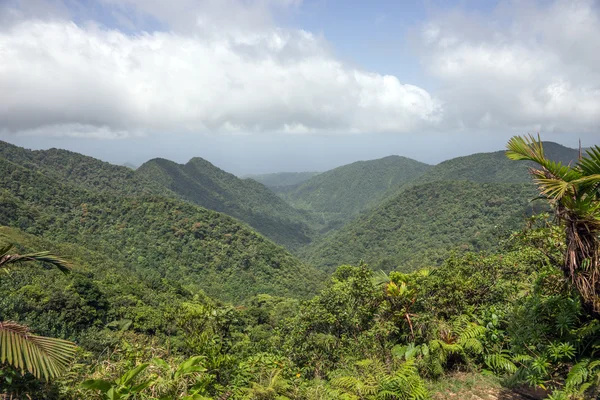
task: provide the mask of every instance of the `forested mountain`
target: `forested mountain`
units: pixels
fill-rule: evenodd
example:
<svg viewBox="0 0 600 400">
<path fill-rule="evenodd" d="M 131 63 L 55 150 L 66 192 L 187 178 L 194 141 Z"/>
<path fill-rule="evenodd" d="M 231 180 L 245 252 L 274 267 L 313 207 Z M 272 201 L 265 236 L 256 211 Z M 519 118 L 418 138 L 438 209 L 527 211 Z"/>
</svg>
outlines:
<svg viewBox="0 0 600 400">
<path fill-rule="evenodd" d="M 434 166 L 413 182 L 418 183 L 441 181 L 466 180 L 477 182 L 509 182 L 514 183 L 531 181 L 526 166 L 533 164 L 523 163 L 516 163 L 506 158 L 505 151 L 498 151 L 489 153 L 480 153 L 451 159 L 440 163 Z M 568 164 L 576 161 L 580 151 L 551 142 L 544 142 L 544 150 L 547 157 L 558 162 Z"/>
<path fill-rule="evenodd" d="M 590 281 L 596 292 L 584 292 L 594 300 L 597 295 L 597 277 L 585 275 L 589 269 L 563 267 L 575 239 L 566 235 L 565 225 L 545 214 L 523 220 L 549 203 L 530 203 L 538 193 L 530 182 L 486 182 L 455 167 L 455 177 L 463 179 L 407 184 L 397 193 L 325 239 L 304 249 L 307 258 L 333 274 L 328 275 L 302 263 L 282 248 L 231 217 L 194 204 L 179 197 L 207 194 L 203 201 L 222 201 L 217 195 L 261 194 L 265 187 L 252 180 L 246 187 L 199 158 L 183 166 L 163 160 L 153 160 L 143 175 L 65 151 L 30 152 L 18 148 L 0 155 L 0 226 L 0 249 L 0 397 L 43 399 L 269 399 L 327 400 L 348 399 L 419 399 L 469 398 L 474 385 L 490 398 L 522 399 L 511 390 L 533 385 L 541 398 L 589 400 L 600 396 L 599 319 L 581 300 L 583 292 L 565 272 Z M 600 147 L 585 162 L 562 177 L 555 174 L 541 186 L 579 185 L 590 201 L 559 205 L 588 214 L 563 214 L 587 223 L 598 220 L 597 178 L 600 154 Z M 42 380 L 39 365 L 61 358 L 63 366 L 47 381 Z M 44 253 L 24 254 L 47 249 L 69 261 L 59 265 L 57 258 Z M 528 156 L 527 147 L 514 142 L 513 159 L 520 151 Z M 61 347 L 57 347 L 57 338 L 75 341 Z M 597 241 L 597 225 L 587 235 Z M 17 354 L 25 355 L 26 373 Z M 39 349 L 50 349 L 38 358 Z"/>
<path fill-rule="evenodd" d="M 306 213 L 295 209 L 289 205 L 262 184 L 251 179 L 241 179 L 218 168 L 209 162 L 201 158 L 193 158 L 187 163 L 183 165 L 164 159 L 157 158 L 146 162 L 135 171 L 136 176 L 154 182 L 175 193 L 182 198 L 209 209 L 225 213 L 246 222 L 255 229 L 271 239 L 290 248 L 295 248 L 310 242 L 311 231 L 308 226 Z"/>
<path fill-rule="evenodd" d="M 289 203 L 298 208 L 314 211 L 325 222 L 330 221 L 330 225 L 327 229 L 338 226 L 360 212 L 381 202 L 392 191 L 426 172 L 431 166 L 405 157 L 395 156 L 389 156 L 381 159 L 366 161 L 360 161 L 333 169 L 322 173 L 311 178 L 293 190 L 282 195 Z"/>
<path fill-rule="evenodd" d="M 0 225 L 8 225 L 51 241 L 74 244 L 102 254 L 116 265 L 124 265 L 133 273 L 139 274 L 159 284 L 162 278 L 173 281 L 191 290 L 202 289 L 217 298 L 239 300 L 257 293 L 265 293 L 306 296 L 315 291 L 318 279 L 313 270 L 302 264 L 285 250 L 226 215 L 205 209 L 180 199 L 145 193 L 142 188 L 137 188 L 136 176 L 129 180 L 123 173 L 127 168 L 117 168 L 115 176 L 101 175 L 110 182 L 122 182 L 130 188 L 130 194 L 124 194 L 122 190 L 108 190 L 95 181 L 93 186 L 100 190 L 88 189 L 74 185 L 41 168 L 27 168 L 0 157 Z M 89 176 L 96 177 L 92 163 Z"/>
<path fill-rule="evenodd" d="M 64 183 L 81 188 L 113 193 L 130 194 L 136 194 L 149 193 L 175 197 L 175 195 L 160 185 L 140 178 L 132 169 L 124 166 L 118 166 L 81 154 L 61 149 L 37 150 L 29 150 L 4 142 L 0 140 L 0 158 L 10 161 L 18 165 L 40 173 Z"/>
<path fill-rule="evenodd" d="M 330 271 L 341 263 L 358 264 L 362 259 L 374 269 L 410 271 L 418 267 L 438 265 L 453 249 L 473 251 L 490 250 L 497 244 L 499 238 L 522 225 L 525 216 L 532 214 L 532 207 L 540 208 L 530 201 L 536 195 L 532 184 L 480 183 L 460 181 L 424 183 L 409 188 L 343 227 L 339 231 L 303 250 L 307 262 Z"/>
<path fill-rule="evenodd" d="M 280 173 L 275 173 L 251 175 L 245 176 L 255 180 L 263 184 L 276 192 L 278 191 L 285 190 L 291 186 L 296 186 L 319 174 L 319 172 L 278 172 Z"/>
<path fill-rule="evenodd" d="M 531 163 L 516 163 L 507 158 L 504 151 L 480 153 L 448 160 L 432 167 L 419 176 L 404 182 L 402 189 L 396 189 L 395 194 L 382 204 L 344 226 L 336 233 L 303 249 L 302 255 L 310 263 L 330 270 L 341 263 L 356 263 L 364 259 L 372 268 L 387 270 L 397 268 L 408 270 L 427 265 L 438 265 L 452 249 L 476 251 L 493 249 L 497 242 L 498 235 L 518 228 L 522 223 L 524 216 L 531 214 L 533 208 L 540 206 L 530 202 L 536 195 L 527 168 Z M 544 150 L 548 158 L 568 164 L 577 160 L 580 151 L 549 142 L 544 142 Z"/>
</svg>

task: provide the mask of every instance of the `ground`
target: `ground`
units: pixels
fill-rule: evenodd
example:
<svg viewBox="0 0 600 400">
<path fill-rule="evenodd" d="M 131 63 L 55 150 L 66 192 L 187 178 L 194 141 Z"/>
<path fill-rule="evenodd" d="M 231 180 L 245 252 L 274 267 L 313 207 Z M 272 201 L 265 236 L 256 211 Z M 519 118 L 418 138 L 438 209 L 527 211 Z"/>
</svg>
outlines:
<svg viewBox="0 0 600 400">
<path fill-rule="evenodd" d="M 432 395 L 432 400 L 444 400 L 448 399 L 461 400 L 539 400 L 544 399 L 547 394 L 527 388 L 519 389 L 515 390 L 504 388 L 496 377 L 473 373 L 467 373 L 459 372 L 451 375 L 439 381 L 430 384 L 429 389 Z"/>
</svg>

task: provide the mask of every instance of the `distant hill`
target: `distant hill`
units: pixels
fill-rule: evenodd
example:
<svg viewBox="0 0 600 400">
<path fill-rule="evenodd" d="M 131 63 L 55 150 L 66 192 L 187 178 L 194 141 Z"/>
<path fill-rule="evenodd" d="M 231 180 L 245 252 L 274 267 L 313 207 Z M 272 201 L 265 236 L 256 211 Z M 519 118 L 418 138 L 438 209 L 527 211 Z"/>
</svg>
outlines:
<svg viewBox="0 0 600 400">
<path fill-rule="evenodd" d="M 134 171 L 127 167 L 114 165 L 94 158 L 70 151 L 54 148 L 47 150 L 29 150 L 4 142 L 0 140 L 0 157 L 28 169 L 39 172 L 58 181 L 82 188 L 96 191 L 118 193 L 131 195 L 136 194 L 158 194 L 166 196 L 176 196 L 167 190 L 162 186 L 150 181 L 140 178 Z"/>
<path fill-rule="evenodd" d="M 507 232 L 517 228 L 523 223 L 525 216 L 542 206 L 530 202 L 536 193 L 532 184 L 479 183 L 463 181 L 425 183 L 411 187 L 351 222 L 325 239 L 304 249 L 303 256 L 310 263 L 329 272 L 341 264 L 355 264 L 362 260 L 366 262 L 374 269 L 389 271 L 396 268 L 408 271 L 424 265 L 437 265 L 453 250 L 490 250 Z"/>
<path fill-rule="evenodd" d="M 202 290 L 220 299 L 238 301 L 259 293 L 305 297 L 313 294 L 322 278 L 318 272 L 302 263 L 284 249 L 228 216 L 192 204 L 186 201 L 153 193 L 147 193 L 136 185 L 147 182 L 136 176 L 127 175 L 131 171 L 123 167 L 108 168 L 104 165 L 90 161 L 86 174 L 61 167 L 51 168 L 54 163 L 40 161 L 18 164 L 0 155 L 0 225 L 5 225 L 53 243 L 77 254 L 88 252 L 102 255 L 103 263 L 108 263 L 122 275 L 134 274 L 149 285 L 159 287 L 171 281 L 193 292 Z M 62 165 L 78 165 L 81 156 L 71 152 L 62 152 Z M 78 185 L 59 176 L 73 175 L 82 176 L 84 184 Z M 36 160 L 38 153 L 32 154 L 21 148 L 19 159 Z M 129 190 L 112 190 L 112 185 L 121 182 Z M 94 166 L 103 167 L 102 171 L 95 171 Z M 109 268 L 104 264 L 97 268 Z"/>
<path fill-rule="evenodd" d="M 426 172 L 431 166 L 405 157 L 395 156 L 389 156 L 381 159 L 366 161 L 360 161 L 333 169 L 314 176 L 291 191 L 281 195 L 294 207 L 313 211 L 327 220 L 341 222 L 348 220 L 364 210 L 377 205 L 387 196 L 404 184 L 415 179 Z M 335 227 L 336 222 L 332 222 L 329 228 Z"/>
<path fill-rule="evenodd" d="M 285 188 L 298 185 L 319 174 L 319 172 L 279 172 L 277 173 L 248 175 L 244 178 L 249 178 L 257 181 L 275 191 L 285 190 Z"/>
<path fill-rule="evenodd" d="M 158 158 L 146 162 L 135 171 L 135 175 L 145 180 L 154 182 L 175 193 L 182 198 L 209 209 L 225 213 L 246 222 L 255 229 L 271 239 L 292 249 L 310 243 L 311 231 L 306 221 L 308 217 L 304 212 L 297 210 L 292 207 L 259 182 L 251 179 L 241 179 L 220 169 L 202 158 L 193 158 L 187 163 L 183 165 L 164 159 Z"/>
<path fill-rule="evenodd" d="M 524 162 L 520 163 L 509 160 L 503 151 L 486 153 L 479 153 L 467 156 L 454 158 L 435 165 L 413 182 L 418 183 L 440 181 L 465 180 L 476 182 L 531 182 L 528 172 L 527 166 L 532 164 Z M 543 142 L 545 154 L 548 158 L 565 163 L 577 162 L 579 151 L 551 142 Z"/>
</svg>

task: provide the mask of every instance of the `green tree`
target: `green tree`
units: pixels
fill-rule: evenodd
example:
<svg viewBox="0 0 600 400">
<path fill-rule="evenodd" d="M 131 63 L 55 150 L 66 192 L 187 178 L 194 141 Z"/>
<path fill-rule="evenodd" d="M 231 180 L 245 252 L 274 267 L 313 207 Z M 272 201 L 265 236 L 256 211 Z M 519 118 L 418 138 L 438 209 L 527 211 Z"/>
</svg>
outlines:
<svg viewBox="0 0 600 400">
<path fill-rule="evenodd" d="M 67 368 L 74 356 L 76 347 L 74 343 L 64 340 L 33 335 L 27 327 L 11 321 L 0 321 L 0 364 L 5 363 L 23 371 L 28 371 L 37 378 L 49 380 L 58 376 Z M 46 252 L 42 252 L 26 254 L 10 254 L 13 245 L 8 245 L 0 249 L 0 269 L 6 269 L 14 264 L 33 261 L 45 263 L 55 266 L 63 272 L 68 273 L 69 269 L 65 261 Z"/>
<path fill-rule="evenodd" d="M 556 218 L 564 228 L 567 249 L 562 267 L 564 273 L 574 284 L 580 294 L 587 309 L 597 316 L 600 314 L 600 147 L 596 146 L 588 150 L 586 156 L 580 158 L 574 166 L 552 161 L 545 157 L 541 140 L 530 135 L 526 137 L 512 137 L 507 145 L 507 158 L 514 160 L 528 160 L 536 163 L 540 167 L 530 167 L 530 172 L 543 198 L 547 199 L 553 209 Z"/>
</svg>

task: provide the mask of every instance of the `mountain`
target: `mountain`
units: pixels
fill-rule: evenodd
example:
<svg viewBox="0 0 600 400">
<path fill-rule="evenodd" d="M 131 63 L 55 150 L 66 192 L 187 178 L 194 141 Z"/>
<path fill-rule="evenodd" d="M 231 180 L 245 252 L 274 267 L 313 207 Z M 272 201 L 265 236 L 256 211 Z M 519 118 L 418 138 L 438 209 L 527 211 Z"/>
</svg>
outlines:
<svg viewBox="0 0 600 400">
<path fill-rule="evenodd" d="M 397 267 L 408 270 L 424 265 L 437 265 L 452 249 L 471 250 L 492 250 L 490 243 L 497 243 L 495 235 L 516 229 L 522 224 L 524 217 L 540 207 L 530 201 L 537 195 L 527 169 L 529 163 L 510 161 L 503 151 L 487 153 L 480 153 L 448 160 L 432 167 L 414 179 L 405 181 L 404 186 L 380 205 L 354 220 L 321 241 L 312 244 L 302 251 L 303 259 L 327 270 L 344 263 L 352 264 L 364 260 L 374 268 L 387 270 Z M 544 150 L 548 158 L 568 164 L 577 160 L 579 151 L 551 142 L 544 142 Z"/>
<path fill-rule="evenodd" d="M 180 197 L 203 207 L 228 214 L 245 222 L 261 233 L 278 243 L 293 249 L 310 242 L 311 230 L 308 225 L 306 213 L 293 208 L 262 184 L 251 179 L 241 179 L 218 168 L 209 162 L 201 158 L 193 158 L 187 163 L 183 165 L 164 159 L 158 158 L 146 162 L 135 171 L 136 175 L 142 179 L 154 182 L 175 193 Z"/>
<path fill-rule="evenodd" d="M 59 177 L 68 174 L 69 168 L 51 168 L 52 163 L 32 163 L 19 165 L 0 156 L 0 224 L 12 227 L 45 240 L 84 248 L 88 251 L 100 254 L 124 273 L 136 274 L 161 286 L 161 281 L 174 282 L 191 291 L 203 290 L 217 298 L 238 301 L 258 293 L 305 297 L 314 292 L 320 280 L 318 272 L 303 264 L 285 250 L 229 216 L 200 207 L 180 199 L 149 192 L 138 184 L 146 182 L 125 167 L 107 167 L 101 162 L 90 162 L 86 173 L 74 170 L 70 174 L 85 178 L 80 185 Z M 62 151 L 63 165 L 78 165 L 81 155 Z M 35 159 L 40 155 L 19 149 L 22 159 Z M 125 187 L 120 190 L 112 188 L 118 181 Z M 102 167 L 102 171 L 95 171 L 94 166 Z"/>
<path fill-rule="evenodd" d="M 70 151 L 54 148 L 47 150 L 29 150 L 4 142 L 0 140 L 0 157 L 30 170 L 38 172 L 48 177 L 64 183 L 84 189 L 124 194 L 156 194 L 175 197 L 176 195 L 167 190 L 162 186 L 151 181 L 147 181 L 137 176 L 134 171 L 127 167 L 114 165 L 94 158 Z"/>
<path fill-rule="evenodd" d="M 405 157 L 395 156 L 389 156 L 381 159 L 366 161 L 360 161 L 346 165 L 324 172 L 309 179 L 290 192 L 283 194 L 284 198 L 295 207 L 313 211 L 325 219 L 333 221 L 328 228 L 333 228 L 343 222 L 355 216 L 360 212 L 378 204 L 402 185 L 416 178 L 426 172 L 431 166 Z"/>
<path fill-rule="evenodd" d="M 461 181 L 427 183 L 411 187 L 351 222 L 338 231 L 303 250 L 303 257 L 311 264 L 329 271 L 342 264 L 356 264 L 363 260 L 374 269 L 410 271 L 418 267 L 437 265 L 453 250 L 468 251 L 491 250 L 502 236 L 523 224 L 524 217 L 540 210 L 540 206 L 530 201 L 537 193 L 531 184 L 481 183 Z"/>
<path fill-rule="evenodd" d="M 503 151 L 480 153 L 451 159 L 435 165 L 417 179 L 414 183 L 421 183 L 439 181 L 464 180 L 476 182 L 510 182 L 514 183 L 523 182 L 532 182 L 526 167 L 531 163 L 518 163 L 508 159 Z M 574 162 L 578 159 L 579 151 L 551 142 L 543 142 L 544 150 L 547 157 L 555 161 L 559 161 L 566 164 Z"/>
</svg>

